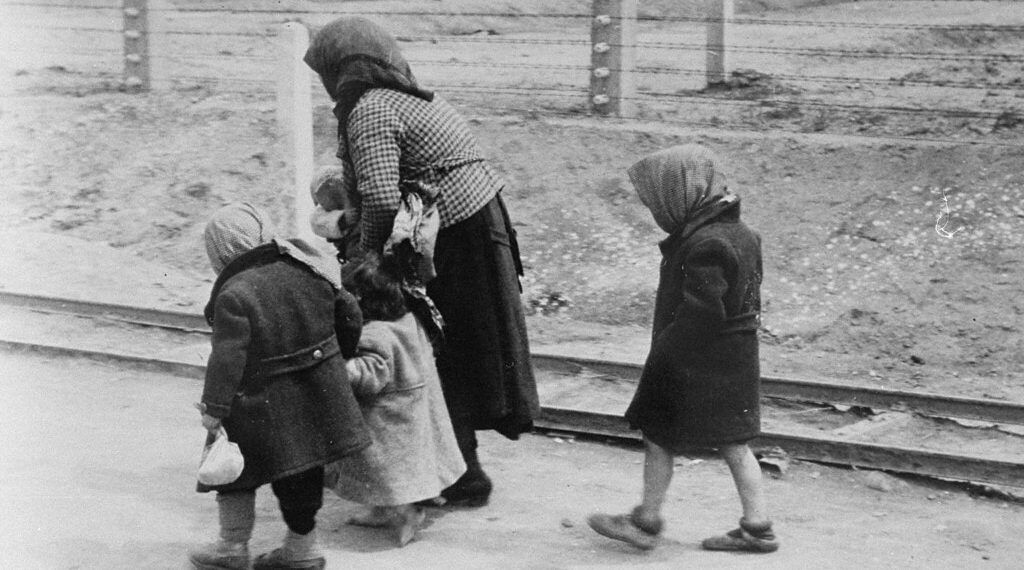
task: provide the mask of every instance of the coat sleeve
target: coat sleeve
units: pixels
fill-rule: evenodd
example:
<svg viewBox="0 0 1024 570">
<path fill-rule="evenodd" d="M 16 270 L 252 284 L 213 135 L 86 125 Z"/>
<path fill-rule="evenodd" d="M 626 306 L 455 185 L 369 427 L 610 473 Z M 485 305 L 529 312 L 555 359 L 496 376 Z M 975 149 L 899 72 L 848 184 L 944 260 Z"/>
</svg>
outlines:
<svg viewBox="0 0 1024 570">
<path fill-rule="evenodd" d="M 365 98 L 355 107 L 348 120 L 348 150 L 356 177 L 355 184 L 360 203 L 361 246 L 368 251 L 379 251 L 389 236 L 391 225 L 398 209 L 401 195 L 399 187 L 401 150 L 400 142 L 404 131 L 404 126 L 394 109 L 386 103 L 372 98 Z"/>
<path fill-rule="evenodd" d="M 738 267 L 738 258 L 732 247 L 722 240 L 708 239 L 693 246 L 683 261 L 682 302 L 675 308 L 674 319 L 655 339 L 654 343 L 668 349 L 665 354 L 672 354 L 671 348 L 703 340 L 717 331 L 726 319 L 725 298 L 728 291 L 730 275 L 735 275 Z"/>
<path fill-rule="evenodd" d="M 341 353 L 344 358 L 352 358 L 356 353 L 357 346 L 360 339 L 363 324 L 361 312 L 357 301 L 353 295 L 344 289 L 337 293 L 335 300 L 334 322 Z"/>
<path fill-rule="evenodd" d="M 382 335 L 378 334 L 372 329 L 366 329 L 360 340 L 356 356 L 346 361 L 346 371 L 354 392 L 357 397 L 363 398 L 375 395 L 384 390 L 391 382 L 395 372 L 395 357 L 392 344 Z"/>
<path fill-rule="evenodd" d="M 206 405 L 206 413 L 215 417 L 224 418 L 230 415 L 231 403 L 240 386 L 246 366 L 248 351 L 251 339 L 251 326 L 247 309 L 240 297 L 230 292 L 223 292 L 215 298 L 212 341 L 212 349 L 208 361 L 202 398 L 202 403 Z"/>
</svg>

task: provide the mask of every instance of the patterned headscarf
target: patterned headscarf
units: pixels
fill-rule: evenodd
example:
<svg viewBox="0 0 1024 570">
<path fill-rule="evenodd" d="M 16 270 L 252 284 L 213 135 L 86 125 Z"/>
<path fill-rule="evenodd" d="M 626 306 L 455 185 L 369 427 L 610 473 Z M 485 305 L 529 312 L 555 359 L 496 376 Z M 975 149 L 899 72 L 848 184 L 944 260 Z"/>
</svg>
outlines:
<svg viewBox="0 0 1024 570">
<path fill-rule="evenodd" d="M 240 255 L 260 245 L 270 242 L 274 237 L 275 232 L 269 217 L 263 211 L 248 203 L 232 203 L 221 208 L 214 213 L 206 226 L 204 236 L 207 253 L 214 272 L 219 275 L 230 262 Z"/>
<path fill-rule="evenodd" d="M 384 29 L 367 19 L 358 17 L 343 17 L 335 20 L 325 26 L 316 33 L 304 58 L 308 66 L 319 75 L 327 92 L 336 103 L 335 114 L 339 120 L 339 134 L 343 134 L 348 116 L 358 100 L 367 90 L 379 87 L 389 88 L 429 101 L 433 100 L 433 93 L 419 87 L 406 60 L 401 53 L 397 41 Z"/>
<path fill-rule="evenodd" d="M 662 150 L 643 158 L 628 169 L 628 175 L 641 201 L 651 212 L 659 227 L 670 234 L 690 233 L 706 220 L 721 211 L 721 206 L 734 204 L 739 199 L 728 190 L 725 175 L 721 169 L 719 159 L 707 148 L 697 144 L 685 144 Z"/>
</svg>

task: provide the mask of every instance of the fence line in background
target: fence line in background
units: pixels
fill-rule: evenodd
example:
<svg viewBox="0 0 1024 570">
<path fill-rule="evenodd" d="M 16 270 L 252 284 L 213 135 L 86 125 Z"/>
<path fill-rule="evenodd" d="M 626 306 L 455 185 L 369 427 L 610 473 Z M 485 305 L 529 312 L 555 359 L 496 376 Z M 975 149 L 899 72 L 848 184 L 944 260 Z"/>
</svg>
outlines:
<svg viewBox="0 0 1024 570">
<path fill-rule="evenodd" d="M 734 41 L 735 25 L 792 26 L 999 33 L 1024 31 L 1024 25 L 1000 24 L 931 25 L 734 17 L 732 0 L 708 0 L 708 12 L 701 16 L 640 16 L 636 0 L 593 0 L 591 13 L 446 12 L 427 10 L 390 11 L 291 9 L 231 9 L 216 7 L 175 8 L 157 0 L 123 0 L 119 3 L 81 5 L 65 2 L 4 2 L 5 6 L 77 10 L 120 17 L 122 29 L 95 26 L 67 27 L 39 25 L 24 28 L 122 35 L 123 54 L 90 46 L 67 54 L 71 56 L 101 55 L 122 56 L 122 86 L 130 90 L 146 90 L 154 85 L 203 85 L 268 86 L 276 83 L 257 74 L 241 77 L 217 75 L 218 69 L 203 64 L 229 58 L 244 64 L 273 66 L 276 58 L 236 53 L 231 46 L 214 51 L 214 44 L 206 43 L 207 54 L 185 49 L 178 53 L 153 53 L 152 37 L 205 36 L 271 38 L 278 33 L 266 16 L 293 18 L 303 15 L 441 16 L 570 19 L 590 21 L 590 38 L 512 38 L 487 35 L 399 36 L 400 42 L 458 43 L 531 45 L 589 49 L 590 64 L 567 65 L 535 63 L 414 59 L 415 65 L 439 68 L 486 67 L 580 74 L 559 76 L 548 84 L 523 86 L 457 85 L 457 73 L 436 86 L 442 90 L 456 88 L 475 93 L 516 94 L 579 101 L 573 112 L 587 111 L 599 115 L 634 117 L 639 103 L 666 102 L 747 107 L 754 114 L 782 109 L 823 113 L 832 110 L 881 116 L 922 116 L 927 118 L 997 120 L 1009 113 L 1021 114 L 1012 103 L 1008 110 L 982 110 L 884 104 L 889 95 L 871 93 L 872 105 L 784 97 L 786 91 L 770 92 L 750 99 L 709 88 L 732 80 L 731 54 L 746 53 L 815 58 L 899 59 L 994 65 L 1024 63 L 1024 56 L 1018 53 L 868 50 L 739 45 Z M 1020 79 L 1000 82 L 998 70 L 975 79 L 933 79 L 913 73 L 891 78 L 772 73 L 769 78 L 794 82 L 832 84 L 856 89 L 862 86 L 936 87 L 995 92 L 1021 90 Z M 638 23 L 667 23 L 705 25 L 706 43 L 649 41 L 636 38 Z M 256 30 L 222 31 L 180 29 L 183 21 L 168 15 L 217 14 L 262 15 L 251 22 Z M 704 52 L 705 66 L 638 65 L 636 53 L 640 50 L 669 50 L 661 59 L 679 52 Z M 656 76 L 703 77 L 705 89 L 673 89 Z M 637 86 L 636 81 L 650 76 L 651 86 Z M 741 125 L 751 117 L 743 116 L 736 119 Z M 27 49 L 23 53 L 55 53 Z M 542 103 L 545 114 L 554 111 Z M 566 87 L 565 82 L 587 88 Z M 151 26 L 150 16 L 160 23 Z"/>
<path fill-rule="evenodd" d="M 706 16 L 661 16 L 637 15 L 637 22 L 662 23 L 697 23 L 702 24 L 723 21 L 741 25 L 760 25 L 908 30 L 1024 32 L 1024 25 L 1010 24 L 918 24 L 835 21 L 831 20 L 794 20 L 765 18 Z M 257 14 L 286 17 L 298 15 L 340 16 L 349 15 L 466 17 L 588 19 L 592 14 L 580 13 L 532 13 L 483 11 L 479 12 L 460 11 L 420 10 L 413 11 L 407 10 L 371 11 L 355 9 L 335 10 L 290 8 L 286 9 L 271 9 L 249 8 L 243 9 L 221 8 L 183 8 L 172 7 L 168 8 L 151 8 L 150 12 L 181 13 L 218 13 L 242 15 Z M 61 3 L 19 2 L 3 2 L 8 6 L 89 10 L 121 10 L 122 5 L 85 5 Z M 931 2 L 990 2 L 999 0 L 927 0 Z M 1007 3 L 1016 0 L 1002 0 Z"/>
<path fill-rule="evenodd" d="M 636 22 L 637 0 L 592 0 L 593 14 L 591 32 L 590 101 L 592 110 L 601 115 L 615 114 L 621 117 L 632 117 L 636 110 L 633 104 L 636 89 L 633 71 L 636 64 L 636 47 L 637 37 Z"/>
<path fill-rule="evenodd" d="M 148 90 L 150 86 L 150 76 L 149 72 L 150 62 L 148 43 L 148 0 L 124 0 L 123 13 L 124 59 L 124 85 L 129 90 Z"/>
</svg>

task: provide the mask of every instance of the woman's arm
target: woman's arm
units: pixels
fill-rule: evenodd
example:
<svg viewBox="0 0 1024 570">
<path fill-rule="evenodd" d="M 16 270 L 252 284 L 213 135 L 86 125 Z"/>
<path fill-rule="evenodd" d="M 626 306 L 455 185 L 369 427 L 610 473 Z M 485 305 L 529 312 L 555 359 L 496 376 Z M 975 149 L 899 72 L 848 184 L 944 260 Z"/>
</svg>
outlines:
<svg viewBox="0 0 1024 570">
<path fill-rule="evenodd" d="M 350 114 L 347 131 L 347 149 L 354 170 L 356 191 L 359 196 L 361 246 L 368 251 L 379 251 L 388 237 L 394 217 L 399 205 L 401 194 L 399 190 L 401 150 L 400 142 L 404 133 L 404 126 L 394 109 L 387 103 L 365 96 Z"/>
</svg>

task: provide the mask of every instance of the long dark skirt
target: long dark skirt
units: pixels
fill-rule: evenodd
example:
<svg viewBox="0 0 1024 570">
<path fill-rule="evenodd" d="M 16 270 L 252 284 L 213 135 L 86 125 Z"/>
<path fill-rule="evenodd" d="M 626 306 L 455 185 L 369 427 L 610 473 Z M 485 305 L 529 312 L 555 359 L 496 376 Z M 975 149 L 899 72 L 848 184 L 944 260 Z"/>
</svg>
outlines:
<svg viewBox="0 0 1024 570">
<path fill-rule="evenodd" d="M 427 291 L 445 320 L 444 340 L 437 356 L 437 364 L 448 409 L 457 433 L 467 426 L 474 430 L 494 429 L 511 440 L 532 429 L 533 419 L 539 411 L 537 391 L 530 360 L 528 339 L 522 306 L 519 277 L 521 269 L 514 232 L 499 194 L 471 217 L 439 232 L 434 255 L 437 277 L 428 284 Z M 466 452 L 466 444 L 460 436 L 460 447 Z"/>
</svg>

